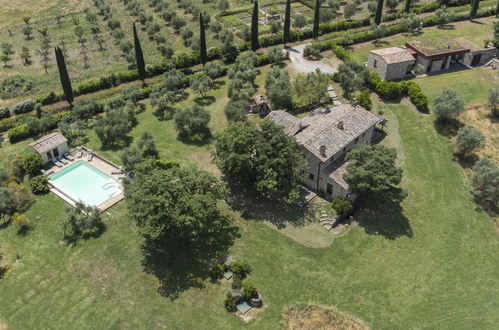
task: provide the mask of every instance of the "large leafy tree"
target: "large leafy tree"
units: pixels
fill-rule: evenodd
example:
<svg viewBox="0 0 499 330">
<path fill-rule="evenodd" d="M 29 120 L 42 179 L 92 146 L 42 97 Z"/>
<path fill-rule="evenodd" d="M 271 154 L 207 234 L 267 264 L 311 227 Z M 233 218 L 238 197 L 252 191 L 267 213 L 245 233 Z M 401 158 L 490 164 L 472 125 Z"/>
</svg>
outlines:
<svg viewBox="0 0 499 330">
<path fill-rule="evenodd" d="M 317 70 L 304 75 L 302 74 L 297 76 L 293 85 L 294 90 L 296 95 L 307 105 L 312 104 L 317 104 L 324 101 L 328 98 L 327 88 L 330 83 L 330 77 L 326 74 L 317 69 Z"/>
<path fill-rule="evenodd" d="M 216 138 L 216 150 L 214 154 L 214 158 L 217 165 L 225 175 L 238 182 L 252 185 L 255 190 L 267 197 L 291 203 L 299 196 L 299 183 L 301 182 L 306 163 L 300 147 L 294 138 L 288 136 L 281 127 L 269 120 L 264 120 L 259 127 L 251 122 L 234 122 Z"/>
<path fill-rule="evenodd" d="M 208 126 L 211 116 L 209 112 L 198 105 L 194 104 L 193 106 L 184 109 L 178 110 L 175 114 L 174 119 L 176 128 L 179 133 L 180 137 L 184 138 L 195 139 L 202 139 L 209 135 L 210 131 Z"/>
<path fill-rule="evenodd" d="M 285 16 L 283 34 L 283 42 L 285 48 L 288 42 L 289 42 L 290 36 L 291 16 L 291 1 L 287 0 L 285 10 Z"/>
<path fill-rule="evenodd" d="M 148 252 L 162 252 L 169 247 L 178 248 L 188 248 L 201 243 L 215 242 L 219 237 L 219 233 L 231 225 L 230 219 L 220 213 L 217 202 L 227 197 L 227 188 L 216 178 L 207 172 L 190 167 L 182 168 L 173 164 L 161 163 L 157 161 L 146 161 L 136 167 L 135 173 L 136 178 L 125 184 L 125 194 L 130 217 L 135 221 L 144 240 L 144 246 Z"/>
<path fill-rule="evenodd" d="M 405 192 L 396 186 L 401 183 L 402 176 L 402 170 L 396 166 L 396 150 L 379 145 L 371 146 L 366 145 L 357 148 L 347 153 L 346 160 L 351 163 L 347 166 L 347 172 L 344 177 L 354 193 L 365 199 L 390 200 L 399 200 L 405 196 Z"/>
<path fill-rule="evenodd" d="M 374 23 L 378 25 L 381 23 L 383 8 L 384 0 L 378 0 L 377 6 L 376 9 Z"/>
<path fill-rule="evenodd" d="M 62 51 L 59 47 L 56 47 L 55 50 L 56 61 L 59 73 L 61 83 L 66 100 L 72 108 L 74 99 L 73 90 L 70 78 L 67 69 L 65 60 L 64 55 Z"/>
<path fill-rule="evenodd" d="M 74 207 L 66 207 L 66 216 L 63 220 L 63 230 L 64 240 L 70 242 L 75 242 L 80 236 L 97 233 L 102 226 L 102 223 L 99 210 L 95 207 L 89 206 L 79 202 L 78 201 Z"/>
<path fill-rule="evenodd" d="M 252 15 L 251 26 L 251 48 L 254 52 L 255 51 L 260 48 L 259 40 L 258 23 L 259 25 L 258 15 L 259 17 L 258 1 L 255 1 L 254 3 Z"/>
<path fill-rule="evenodd" d="M 123 108 L 108 108 L 106 111 L 106 116 L 99 118 L 94 125 L 94 129 L 103 146 L 116 146 L 124 142 L 128 139 L 127 134 L 136 122 L 135 113 L 135 106 L 128 104 Z"/>
<path fill-rule="evenodd" d="M 320 14 L 320 12 L 321 0 L 316 0 L 314 9 L 314 13 L 313 32 L 313 39 L 316 39 L 319 35 Z"/>
<path fill-rule="evenodd" d="M 265 82 L 265 86 L 269 100 L 273 109 L 288 109 L 292 108 L 292 99 L 291 90 L 290 77 L 288 72 L 276 66 L 269 70 L 267 74 Z"/>
<path fill-rule="evenodd" d="M 134 44 L 135 56 L 138 73 L 139 73 L 139 77 L 145 87 L 146 84 L 145 81 L 146 76 L 145 63 L 142 49 L 135 24 L 134 22 L 133 24 L 133 30 Z"/>
<path fill-rule="evenodd" d="M 354 92 L 362 90 L 365 86 L 369 79 L 369 72 L 367 68 L 363 65 L 353 61 L 350 61 L 340 64 L 338 74 L 338 78 L 343 91 L 346 98 L 350 98 L 353 96 Z"/>
<path fill-rule="evenodd" d="M 456 117 L 465 110 L 464 107 L 464 101 L 455 91 L 451 90 L 446 90 L 439 94 L 435 98 L 433 104 L 433 110 L 434 112 L 440 120 L 448 120 Z"/>
</svg>

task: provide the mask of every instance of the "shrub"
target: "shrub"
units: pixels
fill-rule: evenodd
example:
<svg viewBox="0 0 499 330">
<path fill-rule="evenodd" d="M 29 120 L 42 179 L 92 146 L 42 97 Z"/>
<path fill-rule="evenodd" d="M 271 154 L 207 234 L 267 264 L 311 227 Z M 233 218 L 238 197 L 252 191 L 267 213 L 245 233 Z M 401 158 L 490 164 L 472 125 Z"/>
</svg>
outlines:
<svg viewBox="0 0 499 330">
<path fill-rule="evenodd" d="M 238 298 L 233 296 L 229 291 L 224 302 L 224 306 L 227 311 L 230 312 L 235 312 L 236 310 L 237 305 L 239 301 L 239 299 Z"/>
<path fill-rule="evenodd" d="M 34 110 L 35 108 L 36 103 L 34 100 L 30 99 L 27 99 L 14 105 L 11 110 L 15 114 L 21 114 L 30 112 Z"/>
<path fill-rule="evenodd" d="M 236 276 L 234 276 L 233 279 L 233 281 L 231 285 L 232 289 L 237 290 L 239 290 L 242 286 L 242 279 L 240 277 Z"/>
<path fill-rule="evenodd" d="M 24 170 L 31 176 L 36 176 L 39 172 L 40 170 L 43 166 L 43 162 L 41 157 L 37 154 L 33 153 L 25 154 L 22 158 L 22 162 Z"/>
<path fill-rule="evenodd" d="M 482 203 L 490 206 L 493 208 L 497 208 L 497 202 L 499 199 L 499 168 L 490 158 L 482 158 L 477 161 L 473 167 L 473 176 L 472 181 L 473 189 L 473 193 L 476 199 Z"/>
<path fill-rule="evenodd" d="M 10 112 L 8 108 L 3 108 L 1 109 L 0 110 L 0 119 L 7 118 L 11 116 Z"/>
<path fill-rule="evenodd" d="M 331 206 L 335 211 L 338 216 L 338 217 L 342 218 L 348 215 L 352 212 L 353 208 L 353 204 L 350 200 L 343 198 L 338 198 L 340 199 L 336 199 L 331 202 Z"/>
<path fill-rule="evenodd" d="M 246 100 L 239 100 L 235 101 L 230 101 L 226 106 L 224 110 L 226 116 L 229 121 L 243 121 L 247 120 L 247 113 L 249 106 L 249 102 Z"/>
<path fill-rule="evenodd" d="M 372 109 L 372 103 L 369 90 L 367 89 L 364 90 L 356 95 L 356 100 L 358 104 L 367 110 L 371 111 Z"/>
<path fill-rule="evenodd" d="M 424 112 L 428 112 L 428 106 L 429 102 L 428 98 L 423 92 L 420 86 L 414 82 L 410 81 L 408 82 L 404 82 L 401 84 L 405 84 L 406 92 L 409 97 L 411 102 L 412 102 L 419 111 Z"/>
<path fill-rule="evenodd" d="M 232 265 L 232 270 L 235 275 L 240 278 L 244 278 L 251 272 L 251 268 L 250 264 L 244 261 L 235 261 Z"/>
<path fill-rule="evenodd" d="M 383 99 L 388 100 L 399 100 L 402 95 L 402 90 L 400 85 L 398 82 L 386 81 L 380 81 L 377 85 L 377 91 L 378 93 Z"/>
<path fill-rule="evenodd" d="M 34 176 L 30 181 L 30 185 L 31 191 L 35 194 L 41 194 L 45 193 L 49 191 L 48 181 L 46 177 L 42 175 L 37 175 L 39 176 Z"/>
<path fill-rule="evenodd" d="M 16 228 L 17 226 L 18 234 L 25 235 L 27 232 L 31 227 L 31 223 L 29 219 L 26 216 L 15 213 L 13 216 L 13 223 Z"/>
<path fill-rule="evenodd" d="M 321 49 L 319 44 L 316 42 L 306 46 L 303 52 L 303 56 L 308 57 L 318 57 L 320 54 Z M 340 47 L 339 45 L 338 47 Z"/>
<path fill-rule="evenodd" d="M 351 54 L 341 46 L 340 46 L 337 45 L 332 47 L 332 50 L 336 57 L 345 62 L 351 60 Z"/>
<path fill-rule="evenodd" d="M 12 76 L 14 77 L 9 77 L 5 79 L 0 82 L 0 98 L 11 98 L 16 97 L 22 94 L 30 91 L 33 87 L 33 82 L 24 77 L 16 76 Z"/>
<path fill-rule="evenodd" d="M 252 282 L 249 280 L 247 279 L 242 282 L 243 291 L 242 294 L 244 299 L 249 300 L 256 296 L 257 292 L 256 288 Z"/>
<path fill-rule="evenodd" d="M 27 124 L 26 126 L 24 123 L 9 129 L 7 132 L 7 136 L 8 136 L 10 142 L 13 143 L 23 140 L 29 137 L 30 135 Z"/>
<path fill-rule="evenodd" d="M 214 281 L 215 281 L 223 277 L 225 270 L 224 265 L 220 264 L 216 264 L 212 266 L 210 270 L 210 278 Z"/>
<path fill-rule="evenodd" d="M 485 136 L 479 131 L 470 126 L 467 125 L 460 128 L 457 133 L 455 145 L 456 149 L 456 153 L 462 155 L 466 155 L 471 154 L 475 150 L 480 148 L 484 146 L 485 140 Z"/>
</svg>

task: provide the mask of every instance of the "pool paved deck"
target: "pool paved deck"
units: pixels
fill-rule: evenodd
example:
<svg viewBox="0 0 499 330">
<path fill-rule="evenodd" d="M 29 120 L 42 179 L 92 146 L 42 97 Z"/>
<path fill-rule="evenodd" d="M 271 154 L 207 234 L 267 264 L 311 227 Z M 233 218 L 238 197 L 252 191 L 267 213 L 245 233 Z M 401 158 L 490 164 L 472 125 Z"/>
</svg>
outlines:
<svg viewBox="0 0 499 330">
<path fill-rule="evenodd" d="M 83 161 L 105 174 L 120 184 L 122 192 L 120 194 L 113 197 L 98 205 L 97 208 L 102 212 L 124 199 L 123 187 L 121 183 L 121 178 L 123 178 L 124 174 L 119 167 L 106 160 L 102 157 L 92 152 L 93 156 L 91 161 L 88 157 L 90 150 L 83 147 L 81 157 L 77 157 L 77 151 L 70 152 L 74 160 L 65 159 L 66 163 L 61 167 L 54 165 L 49 169 L 51 173 L 48 179 L 53 175 L 80 161 Z M 62 191 L 51 185 L 50 186 L 50 190 L 55 194 L 72 206 L 75 206 L 76 201 Z"/>
</svg>

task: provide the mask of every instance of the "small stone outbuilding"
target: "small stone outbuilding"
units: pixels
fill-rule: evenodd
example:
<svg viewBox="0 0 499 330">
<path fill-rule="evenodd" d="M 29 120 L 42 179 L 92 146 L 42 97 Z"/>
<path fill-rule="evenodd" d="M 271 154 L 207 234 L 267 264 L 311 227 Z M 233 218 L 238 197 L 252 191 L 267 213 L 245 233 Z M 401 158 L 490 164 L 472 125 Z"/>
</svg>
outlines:
<svg viewBox="0 0 499 330">
<path fill-rule="evenodd" d="M 395 80 L 402 79 L 411 73 L 415 62 L 415 58 L 411 53 L 411 52 L 404 47 L 391 47 L 389 48 L 377 49 L 369 51 L 367 67 L 371 70 L 377 72 L 381 79 L 388 80 Z"/>
<path fill-rule="evenodd" d="M 270 112 L 270 108 L 267 96 L 263 94 L 256 94 L 250 104 L 250 112 L 259 114 L 262 116 L 266 115 Z"/>
<path fill-rule="evenodd" d="M 41 156 L 44 164 L 50 163 L 53 159 L 63 155 L 68 152 L 68 148 L 67 139 L 61 134 L 57 132 L 53 132 L 29 144 L 29 147 Z"/>
</svg>

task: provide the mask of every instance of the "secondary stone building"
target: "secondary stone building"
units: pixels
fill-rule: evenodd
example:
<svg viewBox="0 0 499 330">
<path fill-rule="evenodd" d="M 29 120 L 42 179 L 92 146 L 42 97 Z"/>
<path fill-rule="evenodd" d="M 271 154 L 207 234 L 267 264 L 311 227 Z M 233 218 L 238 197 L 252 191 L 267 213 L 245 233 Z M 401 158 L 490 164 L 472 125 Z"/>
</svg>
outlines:
<svg viewBox="0 0 499 330">
<path fill-rule="evenodd" d="M 381 79 L 388 80 L 395 80 L 402 79 L 406 76 L 411 73 L 415 62 L 414 56 L 404 47 L 389 47 L 391 48 L 376 49 L 369 52 L 367 65 L 370 70 L 377 72 Z"/>
<path fill-rule="evenodd" d="M 312 112 L 308 117 L 300 119 L 284 111 L 272 111 L 269 115 L 270 120 L 283 127 L 287 134 L 296 138 L 297 142 L 302 146 L 304 155 L 309 165 L 304 175 L 303 184 L 311 190 L 324 193 L 327 199 L 342 198 L 354 198 L 348 185 L 343 177 L 347 165 L 344 160 L 347 152 L 361 145 L 371 144 L 376 125 L 383 122 L 384 118 L 366 110 L 360 106 L 355 106 L 347 104 L 330 107 L 321 107 Z"/>
<path fill-rule="evenodd" d="M 53 159 L 63 155 L 68 152 L 68 148 L 67 139 L 61 134 L 57 132 L 53 132 L 29 144 L 29 147 L 39 154 L 43 160 L 44 164 L 46 164 L 53 160 Z"/>
<path fill-rule="evenodd" d="M 370 70 L 375 71 L 379 74 L 380 78 L 387 80 L 394 80 L 403 79 L 413 71 L 420 73 L 434 73 L 439 71 L 452 69 L 453 66 L 475 66 L 482 65 L 487 63 L 497 56 L 497 49 L 493 47 L 481 48 L 461 38 L 455 40 L 448 37 L 435 37 L 421 40 L 416 40 L 405 43 L 405 47 L 394 47 L 372 50 L 369 52 L 367 65 Z"/>
</svg>

